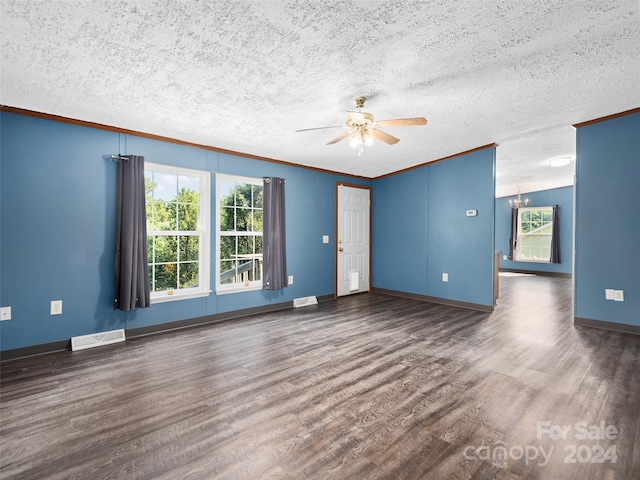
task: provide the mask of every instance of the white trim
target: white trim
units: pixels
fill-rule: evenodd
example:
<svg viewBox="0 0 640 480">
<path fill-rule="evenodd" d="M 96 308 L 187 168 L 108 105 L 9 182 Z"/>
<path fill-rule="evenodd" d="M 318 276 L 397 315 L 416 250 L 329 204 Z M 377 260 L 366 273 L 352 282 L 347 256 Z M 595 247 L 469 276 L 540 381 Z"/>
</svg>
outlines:
<svg viewBox="0 0 640 480">
<path fill-rule="evenodd" d="M 249 291 L 253 291 L 262 289 L 262 280 L 249 282 L 249 285 L 239 284 L 220 284 L 220 270 L 219 266 L 220 262 L 219 254 L 220 250 L 220 240 L 221 236 L 236 236 L 240 234 L 251 236 L 263 236 L 255 234 L 255 232 L 231 232 L 222 234 L 220 230 L 220 183 L 224 181 L 236 183 L 241 183 L 259 186 L 263 186 L 263 180 L 259 178 L 235 175 L 216 173 L 215 186 L 215 253 L 215 291 L 216 295 L 222 295 Z"/>
<path fill-rule="evenodd" d="M 241 285 L 237 284 L 231 284 L 225 287 L 224 285 L 217 285 L 216 295 L 222 295 L 242 292 L 253 291 L 262 289 L 262 282 L 250 282 L 248 286 Z"/>
<path fill-rule="evenodd" d="M 553 206 L 549 206 L 533 207 L 530 206 L 526 207 L 519 207 L 518 210 L 517 233 L 517 246 L 513 261 L 535 263 L 550 263 L 551 256 L 539 259 L 532 257 L 524 257 L 520 256 L 521 250 L 521 239 L 525 237 L 534 238 L 545 238 L 552 237 L 552 233 L 536 233 L 536 232 L 553 224 L 553 218 L 550 224 L 544 224 L 544 220 L 542 225 L 536 229 L 525 233 L 521 233 L 522 217 L 522 212 L 527 211 L 538 211 L 551 210 L 553 216 Z"/>
<path fill-rule="evenodd" d="M 151 304 L 163 303 L 173 301 L 189 299 L 205 297 L 209 296 L 213 292 L 210 290 L 205 291 L 201 290 L 190 292 L 185 291 L 184 291 L 170 295 L 165 291 L 163 292 L 156 292 L 159 294 L 151 297 Z"/>
<path fill-rule="evenodd" d="M 199 257 L 198 266 L 199 278 L 198 287 L 179 290 L 173 290 L 173 294 L 169 295 L 168 291 L 150 292 L 151 304 L 209 296 L 211 292 L 210 285 L 210 262 L 211 250 L 210 246 L 211 228 L 211 173 L 207 171 L 180 167 L 149 162 L 145 162 L 145 170 L 162 173 L 166 173 L 179 176 L 181 175 L 197 177 L 200 183 L 199 199 L 200 205 L 198 231 L 178 231 L 166 233 L 168 235 L 197 234 L 199 238 Z M 148 234 L 158 233 L 149 230 Z M 159 235 L 165 235 L 162 230 Z"/>
</svg>

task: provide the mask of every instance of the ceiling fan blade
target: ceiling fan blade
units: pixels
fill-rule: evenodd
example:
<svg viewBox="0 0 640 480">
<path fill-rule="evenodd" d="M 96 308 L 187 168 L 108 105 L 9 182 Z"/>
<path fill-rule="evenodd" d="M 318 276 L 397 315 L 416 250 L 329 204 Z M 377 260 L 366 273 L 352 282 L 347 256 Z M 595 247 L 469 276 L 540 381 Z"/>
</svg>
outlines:
<svg viewBox="0 0 640 480">
<path fill-rule="evenodd" d="M 392 145 L 399 142 L 401 140 L 380 130 L 376 129 L 370 129 L 368 132 L 370 135 L 390 145 Z"/>
<path fill-rule="evenodd" d="M 331 141 L 326 144 L 329 145 L 334 144 L 336 143 L 347 137 L 352 134 L 352 130 L 348 130 Z"/>
<path fill-rule="evenodd" d="M 308 131 L 325 129 L 338 128 L 344 128 L 344 125 L 340 125 L 338 126 L 334 126 L 318 127 L 314 128 L 302 129 L 294 131 L 294 133 L 303 132 Z"/>
<path fill-rule="evenodd" d="M 378 126 L 385 127 L 405 126 L 418 125 L 427 125 L 427 119 L 423 117 L 417 117 L 415 118 L 394 119 L 388 120 L 384 120 L 376 122 Z"/>
</svg>

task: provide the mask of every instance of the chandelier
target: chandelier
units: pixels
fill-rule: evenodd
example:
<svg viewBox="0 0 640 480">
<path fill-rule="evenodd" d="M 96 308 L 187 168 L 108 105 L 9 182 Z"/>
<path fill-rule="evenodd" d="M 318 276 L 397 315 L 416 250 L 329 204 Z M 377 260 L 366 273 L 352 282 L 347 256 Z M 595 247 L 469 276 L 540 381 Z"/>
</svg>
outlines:
<svg viewBox="0 0 640 480">
<path fill-rule="evenodd" d="M 526 207 L 528 206 L 529 200 L 528 199 L 522 200 L 521 198 L 520 187 L 518 190 L 517 197 L 514 201 L 514 199 L 510 199 L 509 201 L 509 205 L 513 208 L 517 208 Z"/>
</svg>

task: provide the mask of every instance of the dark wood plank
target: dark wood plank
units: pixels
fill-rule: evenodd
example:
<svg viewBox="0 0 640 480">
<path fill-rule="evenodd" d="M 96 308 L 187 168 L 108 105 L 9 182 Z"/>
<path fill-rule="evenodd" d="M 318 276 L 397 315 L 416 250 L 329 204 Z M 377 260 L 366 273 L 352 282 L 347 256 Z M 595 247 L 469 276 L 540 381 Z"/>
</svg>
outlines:
<svg viewBox="0 0 640 480">
<path fill-rule="evenodd" d="M 534 479 L 640 479 L 640 336 L 572 326 L 571 278 L 530 276 L 502 278 L 497 311 L 486 313 L 377 294 L 361 294 L 303 308 L 265 314 L 127 341 L 123 344 L 78 352 L 64 352 L 3 362 L 0 383 L 1 478 L 6 479 L 166 478 L 279 479 Z M 593 457 L 597 445 L 616 449 L 617 461 L 566 463 L 572 446 Z M 576 439 L 576 422 L 599 426 L 602 421 L 618 430 L 616 439 Z M 571 428 L 564 439 L 538 433 L 540 422 Z M 547 462 L 517 456 L 521 450 L 551 452 Z M 502 445 L 510 453 L 505 459 L 491 457 Z"/>
</svg>

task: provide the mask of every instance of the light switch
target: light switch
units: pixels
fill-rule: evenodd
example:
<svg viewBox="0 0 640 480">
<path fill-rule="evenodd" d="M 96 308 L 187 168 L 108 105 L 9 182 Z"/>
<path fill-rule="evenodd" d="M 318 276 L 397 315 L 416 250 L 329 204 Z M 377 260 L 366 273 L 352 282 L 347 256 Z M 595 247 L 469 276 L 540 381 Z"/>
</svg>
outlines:
<svg viewBox="0 0 640 480">
<path fill-rule="evenodd" d="M 622 290 L 614 290 L 614 300 L 616 301 L 623 302 L 624 300 L 624 291 Z"/>
<path fill-rule="evenodd" d="M 614 300 L 614 290 L 612 289 L 605 289 L 605 299 L 608 300 Z"/>
<path fill-rule="evenodd" d="M 329 242 L 329 235 L 323 235 L 322 240 L 324 244 L 328 244 Z"/>
</svg>

